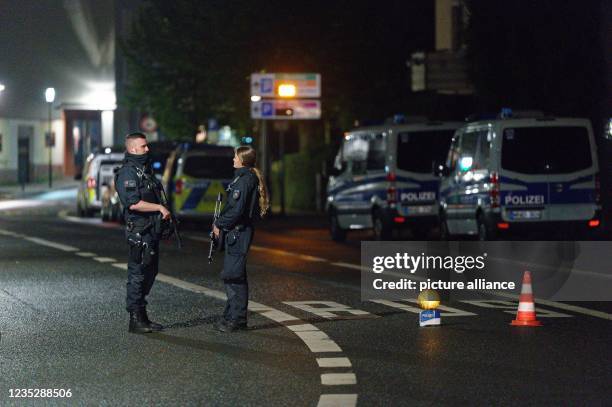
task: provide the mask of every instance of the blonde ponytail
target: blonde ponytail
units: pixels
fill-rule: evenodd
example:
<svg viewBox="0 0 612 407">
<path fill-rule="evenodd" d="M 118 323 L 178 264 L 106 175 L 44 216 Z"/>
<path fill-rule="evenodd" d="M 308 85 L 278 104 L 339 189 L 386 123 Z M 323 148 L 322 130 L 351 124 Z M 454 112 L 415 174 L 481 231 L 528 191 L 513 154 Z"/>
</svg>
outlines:
<svg viewBox="0 0 612 407">
<path fill-rule="evenodd" d="M 259 201 L 260 215 L 263 219 L 269 208 L 269 197 L 265 182 L 263 175 L 260 170 L 255 167 L 251 168 L 259 180 L 258 193 L 259 191 Z"/>
<path fill-rule="evenodd" d="M 257 177 L 259 182 L 258 190 L 259 198 L 260 216 L 263 217 L 268 211 L 270 205 L 268 192 L 262 172 L 256 168 L 256 150 L 250 146 L 241 146 L 235 149 L 236 153 L 242 164 L 252 170 Z"/>
</svg>

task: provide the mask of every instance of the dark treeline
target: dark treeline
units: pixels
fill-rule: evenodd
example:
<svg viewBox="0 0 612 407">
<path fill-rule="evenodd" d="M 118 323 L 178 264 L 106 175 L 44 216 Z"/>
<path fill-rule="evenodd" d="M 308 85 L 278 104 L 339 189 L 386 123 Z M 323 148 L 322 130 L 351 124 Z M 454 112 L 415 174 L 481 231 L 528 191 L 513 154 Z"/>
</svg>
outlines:
<svg viewBox="0 0 612 407">
<path fill-rule="evenodd" d="M 283 1 L 224 0 L 150 0 L 145 3 L 131 35 L 122 46 L 129 60 L 131 81 L 129 101 L 135 106 L 152 110 L 168 134 L 176 136 L 191 135 L 198 124 L 213 116 L 243 131 L 249 131 L 249 75 L 253 72 L 320 72 L 322 76 L 324 117 L 340 128 L 350 127 L 356 120 L 379 120 L 398 112 L 443 116 L 453 103 L 440 103 L 441 96 L 410 93 L 410 70 L 405 64 L 413 51 L 434 49 L 435 1 L 367 0 L 300 1 L 288 3 Z M 600 41 L 599 1 L 515 0 L 468 0 L 469 20 L 466 33 L 470 70 L 478 94 L 468 100 L 469 108 L 488 110 L 508 105 L 518 108 L 542 109 L 554 113 L 576 116 L 596 114 L 603 87 L 602 48 Z"/>
</svg>

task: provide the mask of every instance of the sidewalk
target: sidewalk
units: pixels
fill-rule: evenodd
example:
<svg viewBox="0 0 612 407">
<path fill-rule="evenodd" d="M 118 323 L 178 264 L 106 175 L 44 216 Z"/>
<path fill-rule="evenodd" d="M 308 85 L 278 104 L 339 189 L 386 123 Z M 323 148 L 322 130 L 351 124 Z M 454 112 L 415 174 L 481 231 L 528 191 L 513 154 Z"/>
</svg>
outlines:
<svg viewBox="0 0 612 407">
<path fill-rule="evenodd" d="M 49 190 L 48 181 L 37 183 L 31 183 L 25 184 L 25 188 L 18 184 L 14 185 L 0 185 L 0 200 L 13 199 L 18 199 L 27 197 L 46 192 L 57 190 L 73 188 L 77 188 L 79 184 L 79 181 L 75 180 L 71 177 L 67 177 L 59 179 L 53 179 L 53 187 Z"/>
</svg>

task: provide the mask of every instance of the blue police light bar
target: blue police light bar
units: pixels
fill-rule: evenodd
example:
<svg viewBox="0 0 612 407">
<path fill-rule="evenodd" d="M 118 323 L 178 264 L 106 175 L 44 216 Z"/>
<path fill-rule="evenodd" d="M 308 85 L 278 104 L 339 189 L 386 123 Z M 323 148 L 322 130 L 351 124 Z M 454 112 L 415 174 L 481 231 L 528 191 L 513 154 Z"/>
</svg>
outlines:
<svg viewBox="0 0 612 407">
<path fill-rule="evenodd" d="M 160 169 L 162 167 L 161 162 L 155 161 L 157 162 L 154 162 L 152 166 L 153 166 L 153 169 Z"/>
</svg>

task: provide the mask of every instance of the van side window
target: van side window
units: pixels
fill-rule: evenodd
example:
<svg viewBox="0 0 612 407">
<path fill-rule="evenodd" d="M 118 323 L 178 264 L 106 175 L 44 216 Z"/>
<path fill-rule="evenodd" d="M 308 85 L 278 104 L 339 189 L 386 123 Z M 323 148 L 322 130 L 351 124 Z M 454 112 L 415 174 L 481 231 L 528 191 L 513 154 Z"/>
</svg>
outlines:
<svg viewBox="0 0 612 407">
<path fill-rule="evenodd" d="M 356 135 L 352 135 L 350 139 L 346 141 L 343 147 L 343 155 L 348 163 L 348 167 L 353 175 L 360 175 L 365 173 L 366 169 L 368 150 L 368 135 L 362 134 L 358 134 Z"/>
<path fill-rule="evenodd" d="M 478 132 L 467 132 L 463 134 L 461 139 L 459 165 L 461 170 L 464 171 L 474 168 L 475 161 L 477 150 L 477 145 L 479 134 Z"/>
<path fill-rule="evenodd" d="M 456 135 L 452 140 L 446 162 L 446 166 L 451 173 L 455 171 L 459 155 L 459 149 L 458 151 L 460 136 Z"/>
<path fill-rule="evenodd" d="M 489 164 L 490 148 L 490 142 L 488 138 L 489 130 L 483 130 L 478 133 L 478 145 L 477 152 L 475 160 L 476 165 L 475 168 L 477 169 L 488 168 Z"/>
<path fill-rule="evenodd" d="M 366 169 L 369 171 L 384 170 L 385 166 L 386 140 L 383 134 L 376 134 L 369 139 L 367 157 L 367 165 Z"/>
</svg>

